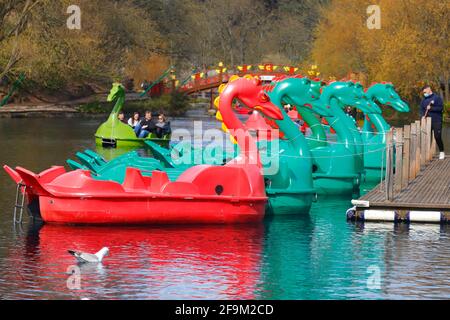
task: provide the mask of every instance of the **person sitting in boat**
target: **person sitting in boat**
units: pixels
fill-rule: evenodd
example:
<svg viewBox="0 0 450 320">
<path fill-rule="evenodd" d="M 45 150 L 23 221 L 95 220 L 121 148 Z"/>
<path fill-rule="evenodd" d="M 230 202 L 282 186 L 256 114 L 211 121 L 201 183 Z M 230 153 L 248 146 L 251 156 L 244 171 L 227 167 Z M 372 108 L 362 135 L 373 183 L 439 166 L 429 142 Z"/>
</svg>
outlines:
<svg viewBox="0 0 450 320">
<path fill-rule="evenodd" d="M 118 117 L 119 121 L 120 121 L 125 124 L 127 124 L 126 120 L 125 119 L 125 115 L 123 111 L 121 111 L 118 113 Z"/>
<path fill-rule="evenodd" d="M 128 122 L 128 126 L 129 124 L 134 130 L 135 128 L 140 122 L 140 116 L 139 112 L 134 112 L 133 117 L 129 118 Z"/>
<path fill-rule="evenodd" d="M 158 120 L 156 123 L 156 131 L 155 131 L 158 138 L 162 138 L 165 135 L 170 133 L 171 132 L 170 123 L 166 118 L 164 114 L 162 113 L 158 116 Z"/>
<path fill-rule="evenodd" d="M 140 138 L 146 138 L 150 133 L 154 133 L 156 129 L 155 121 L 153 120 L 151 111 L 147 111 L 146 110 L 144 119 L 137 125 L 136 124 L 135 130 L 134 128 L 137 137 Z"/>
</svg>

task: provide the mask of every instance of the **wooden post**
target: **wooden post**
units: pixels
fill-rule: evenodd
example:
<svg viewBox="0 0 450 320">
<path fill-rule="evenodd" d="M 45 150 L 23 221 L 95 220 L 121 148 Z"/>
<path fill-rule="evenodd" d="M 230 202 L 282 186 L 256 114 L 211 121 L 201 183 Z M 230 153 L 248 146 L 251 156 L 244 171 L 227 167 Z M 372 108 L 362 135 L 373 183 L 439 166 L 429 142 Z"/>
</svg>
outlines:
<svg viewBox="0 0 450 320">
<path fill-rule="evenodd" d="M 395 131 L 396 140 L 395 149 L 395 173 L 394 190 L 394 194 L 399 194 L 402 189 L 402 184 L 403 162 L 403 148 L 404 144 L 403 139 L 403 128 L 396 128 Z"/>
<path fill-rule="evenodd" d="M 431 143 L 432 139 L 431 126 L 432 123 L 430 122 L 432 121 L 431 117 L 427 117 L 426 120 L 426 131 L 427 135 L 426 142 L 426 161 L 427 163 L 431 161 L 432 159 Z"/>
<path fill-rule="evenodd" d="M 410 154 L 411 126 L 409 125 L 405 125 L 403 131 L 403 153 L 402 182 L 401 184 L 403 189 L 407 187 L 409 182 L 410 164 Z"/>
<path fill-rule="evenodd" d="M 387 132 L 386 135 L 386 143 L 385 156 L 386 162 L 385 171 L 386 169 L 384 182 L 385 200 L 388 201 L 389 199 L 389 193 L 388 189 L 389 181 L 390 159 L 389 150 L 389 142 L 390 144 L 389 137 L 389 132 Z"/>
<path fill-rule="evenodd" d="M 387 201 L 392 201 L 393 197 L 393 187 L 394 183 L 393 170 L 393 135 L 393 128 L 391 128 L 391 130 L 386 133 L 386 176 L 385 180 L 386 198 Z"/>
<path fill-rule="evenodd" d="M 428 136 L 427 137 L 426 124 L 426 119 L 424 116 L 421 120 L 421 148 L 420 161 L 421 167 L 424 167 L 426 165 L 427 157 L 427 149 L 426 145 Z"/>
<path fill-rule="evenodd" d="M 411 138 L 410 143 L 410 164 L 409 169 L 410 167 L 409 176 L 409 181 L 411 181 L 415 178 L 416 158 L 417 138 L 417 130 L 416 123 L 412 123 L 411 126 L 411 130 L 410 134 Z"/>
<path fill-rule="evenodd" d="M 421 127 L 420 120 L 417 120 L 415 121 L 416 125 L 416 151 L 415 157 L 416 155 L 415 164 L 415 177 L 418 175 L 421 169 Z"/>
<path fill-rule="evenodd" d="M 389 170 L 390 180 L 389 188 L 390 196 L 390 200 L 393 200 L 394 194 L 394 169 L 395 163 L 394 150 L 394 128 L 391 128 L 390 132 L 390 141 L 391 141 L 389 146 L 390 162 L 390 172 Z"/>
</svg>

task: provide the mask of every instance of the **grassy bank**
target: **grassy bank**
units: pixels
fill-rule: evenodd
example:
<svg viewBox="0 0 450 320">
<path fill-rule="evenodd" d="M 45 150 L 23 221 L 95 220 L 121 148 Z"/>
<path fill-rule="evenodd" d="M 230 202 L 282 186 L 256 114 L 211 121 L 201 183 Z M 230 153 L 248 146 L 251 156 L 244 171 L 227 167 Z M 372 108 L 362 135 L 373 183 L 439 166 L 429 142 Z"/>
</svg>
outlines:
<svg viewBox="0 0 450 320">
<path fill-rule="evenodd" d="M 157 113 L 163 113 L 169 116 L 182 116 L 190 107 L 190 103 L 189 98 L 182 94 L 178 93 L 174 93 L 169 95 L 164 95 L 160 97 L 151 99 L 143 100 L 126 101 L 122 109 L 127 114 L 131 114 L 136 111 L 142 114 L 147 110 Z M 81 105 L 77 108 L 81 114 L 103 114 L 111 112 L 113 105 L 111 102 L 105 102 L 96 101 Z"/>
</svg>

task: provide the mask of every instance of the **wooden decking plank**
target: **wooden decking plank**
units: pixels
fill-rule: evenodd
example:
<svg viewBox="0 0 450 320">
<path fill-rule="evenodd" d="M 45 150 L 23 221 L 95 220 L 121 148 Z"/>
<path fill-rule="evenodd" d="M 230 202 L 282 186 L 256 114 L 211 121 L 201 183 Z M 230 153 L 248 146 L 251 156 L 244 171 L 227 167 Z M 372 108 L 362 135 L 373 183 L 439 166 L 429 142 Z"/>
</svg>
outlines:
<svg viewBox="0 0 450 320">
<path fill-rule="evenodd" d="M 415 203 L 420 202 L 427 201 L 430 197 L 434 188 L 430 188 L 429 182 L 434 179 L 433 174 L 430 174 L 430 170 L 427 175 L 426 171 L 421 173 L 415 181 L 414 180 L 415 184 L 411 190 L 403 196 L 400 194 L 400 200 L 406 202 L 410 202 Z"/>
<path fill-rule="evenodd" d="M 403 190 L 398 194 L 395 195 L 393 200 L 389 202 L 385 200 L 385 192 L 380 190 L 380 185 L 377 186 L 359 199 L 369 201 L 370 207 L 397 208 L 446 209 L 450 209 L 450 158 L 443 160 L 434 160 Z"/>
</svg>

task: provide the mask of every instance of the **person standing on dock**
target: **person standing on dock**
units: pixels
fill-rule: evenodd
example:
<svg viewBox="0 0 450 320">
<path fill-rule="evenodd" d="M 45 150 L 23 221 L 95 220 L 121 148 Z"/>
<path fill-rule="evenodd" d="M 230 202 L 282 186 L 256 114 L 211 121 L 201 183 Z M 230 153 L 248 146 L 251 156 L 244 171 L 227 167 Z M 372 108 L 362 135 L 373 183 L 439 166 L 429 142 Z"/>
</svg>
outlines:
<svg viewBox="0 0 450 320">
<path fill-rule="evenodd" d="M 420 105 L 420 113 L 421 117 L 432 117 L 432 130 L 434 134 L 435 140 L 440 152 L 439 157 L 440 161 L 441 160 L 445 159 L 444 147 L 442 139 L 442 133 L 443 111 L 443 99 L 438 95 L 434 93 L 429 85 L 425 85 L 422 90 L 424 97 Z"/>
</svg>

